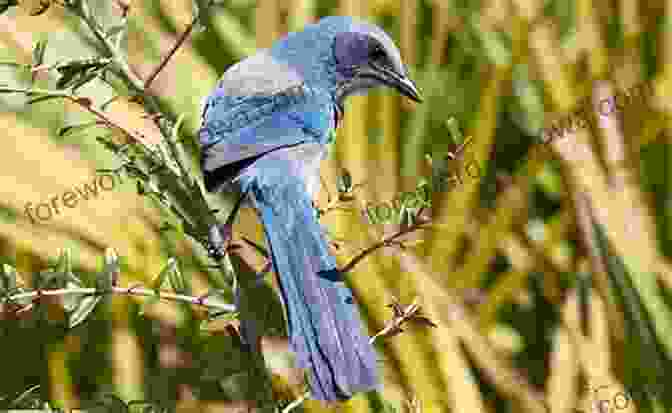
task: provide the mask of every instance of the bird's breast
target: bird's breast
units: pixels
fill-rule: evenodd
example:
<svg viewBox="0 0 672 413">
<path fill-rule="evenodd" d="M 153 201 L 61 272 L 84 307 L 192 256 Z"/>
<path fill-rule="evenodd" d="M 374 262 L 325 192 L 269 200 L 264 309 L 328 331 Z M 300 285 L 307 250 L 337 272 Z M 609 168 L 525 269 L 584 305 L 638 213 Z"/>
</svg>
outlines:
<svg viewBox="0 0 672 413">
<path fill-rule="evenodd" d="M 338 115 L 331 100 L 318 95 L 316 99 L 308 101 L 291 109 L 289 115 L 303 126 L 304 132 L 314 137 L 316 143 L 326 145 L 330 143 L 333 130 L 337 127 L 337 119 Z"/>
</svg>

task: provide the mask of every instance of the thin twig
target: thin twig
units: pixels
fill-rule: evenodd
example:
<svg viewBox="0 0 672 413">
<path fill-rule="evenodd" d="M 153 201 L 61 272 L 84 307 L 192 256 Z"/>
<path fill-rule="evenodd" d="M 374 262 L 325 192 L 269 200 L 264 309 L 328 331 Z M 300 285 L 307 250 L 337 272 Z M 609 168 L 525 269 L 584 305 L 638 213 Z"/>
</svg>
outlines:
<svg viewBox="0 0 672 413">
<path fill-rule="evenodd" d="M 103 112 L 93 106 L 91 100 L 88 98 L 75 95 L 70 93 L 45 89 L 18 88 L 0 87 L 0 92 L 7 93 L 22 93 L 29 96 L 35 95 L 48 96 L 65 99 L 75 103 L 82 107 L 87 111 L 99 118 L 104 124 L 114 129 L 120 130 L 130 138 L 137 142 L 144 144 L 145 140 L 138 136 L 138 133 L 128 129 L 112 120 Z"/>
<path fill-rule="evenodd" d="M 456 159 L 460 156 L 461 156 L 463 151 L 470 142 L 471 142 L 472 138 L 471 136 L 470 136 L 466 138 L 462 144 L 458 145 L 457 149 L 453 152 L 448 152 L 448 157 L 452 160 Z"/>
<path fill-rule="evenodd" d="M 125 32 L 127 28 L 129 9 L 129 5 L 122 5 L 119 1 L 118 3 L 122 10 L 122 20 L 120 24 L 122 28 L 119 32 L 117 37 L 115 46 L 117 50 L 121 50 L 121 45 Z"/>
<path fill-rule="evenodd" d="M 14 301 L 29 298 L 35 298 L 39 296 L 63 296 L 72 294 L 91 295 L 113 294 L 120 295 L 150 297 L 156 297 L 164 300 L 189 303 L 190 304 L 216 309 L 227 312 L 236 312 L 235 306 L 231 304 L 218 303 L 203 296 L 199 297 L 171 293 L 163 291 L 156 291 L 152 289 L 142 288 L 138 286 L 132 286 L 130 287 L 112 287 L 108 290 L 102 290 L 94 288 L 83 288 L 43 289 L 36 291 L 16 294 L 8 297 L 9 301 Z"/>
<path fill-rule="evenodd" d="M 142 94 L 144 98 L 143 103 L 150 114 L 157 113 L 161 113 L 157 100 L 150 94 L 146 93 L 144 83 L 131 69 L 130 65 L 121 50 L 116 48 L 114 44 L 108 40 L 103 30 L 91 13 L 85 1 L 80 1 L 80 8 L 75 10 L 83 20 L 96 37 L 102 44 L 109 57 L 113 58 L 120 72 L 120 76 L 127 81 L 130 86 L 138 93 Z M 157 126 L 166 140 L 170 138 L 171 132 L 164 122 L 160 122 L 158 118 L 154 118 L 154 122 Z"/>
<path fill-rule="evenodd" d="M 327 202 L 330 203 L 332 199 L 331 193 L 322 175 L 320 173 L 320 181 L 322 186 L 325 190 L 327 195 Z"/>
<path fill-rule="evenodd" d="M 190 33 L 192 32 L 193 28 L 198 21 L 200 17 L 200 12 L 193 17 L 192 22 L 191 22 L 177 40 L 171 49 L 168 53 L 154 69 L 144 82 L 144 89 L 148 90 L 151 84 L 160 72 L 167 64 L 177 51 L 181 45 L 185 42 Z"/>
<path fill-rule="evenodd" d="M 327 206 L 323 209 L 317 208 L 319 212 L 321 217 L 325 216 L 328 213 L 337 210 L 341 210 L 345 211 L 354 209 L 351 207 L 346 207 L 342 205 L 346 203 L 351 201 L 345 201 L 345 202 L 336 198 L 335 200 L 329 201 Z"/>
<path fill-rule="evenodd" d="M 36 89 L 18 88 L 8 87 L 4 86 L 0 86 L 0 93 L 22 93 L 28 95 L 40 95 L 57 97 L 62 98 L 69 98 L 73 96 L 65 92 L 55 91 L 50 90 L 46 89 Z"/>
<path fill-rule="evenodd" d="M 410 322 L 415 323 L 424 324 L 425 326 L 438 327 L 432 320 L 422 314 L 421 306 L 417 302 L 417 298 L 409 306 L 402 306 L 396 297 L 393 297 L 393 303 L 387 306 L 393 309 L 394 315 L 379 332 L 370 338 L 369 343 L 372 344 L 379 338 L 393 337 L 403 332 L 402 326 Z"/>
<path fill-rule="evenodd" d="M 384 238 L 379 242 L 363 250 L 339 271 L 346 273 L 350 271 L 361 261 L 368 255 L 383 247 L 389 246 L 393 244 L 398 244 L 397 239 L 424 227 L 425 226 L 430 224 L 430 221 L 420 221 L 389 236 Z"/>
<path fill-rule="evenodd" d="M 310 393 L 311 392 L 307 391 L 300 396 L 300 397 L 293 401 L 282 410 L 282 413 L 289 413 L 300 405 L 309 397 Z"/>
<path fill-rule="evenodd" d="M 420 307 L 415 301 L 410 305 L 405 307 L 402 307 L 395 298 L 393 304 L 389 305 L 395 311 L 395 317 L 389 322 L 387 326 L 378 333 L 370 338 L 369 343 L 373 344 L 377 339 L 382 338 L 390 337 L 394 334 L 385 334 L 389 331 L 395 328 L 397 332 L 402 332 L 401 326 L 407 322 L 412 320 L 419 321 L 437 327 L 433 322 L 427 318 L 419 315 Z M 300 405 L 310 396 L 310 392 L 306 390 L 300 397 L 293 401 L 282 410 L 282 413 L 289 413 Z"/>
<path fill-rule="evenodd" d="M 16 88 L 0 87 L 0 92 L 11 93 L 22 93 L 30 96 L 34 95 L 51 96 L 68 100 L 78 105 L 88 112 L 97 117 L 101 123 L 113 129 L 117 129 L 123 133 L 134 142 L 138 143 L 144 147 L 150 154 L 155 155 L 156 150 L 149 146 L 141 133 L 127 128 L 108 117 L 105 112 L 93 106 L 93 102 L 89 98 L 80 96 L 70 93 L 44 89 Z"/>
</svg>

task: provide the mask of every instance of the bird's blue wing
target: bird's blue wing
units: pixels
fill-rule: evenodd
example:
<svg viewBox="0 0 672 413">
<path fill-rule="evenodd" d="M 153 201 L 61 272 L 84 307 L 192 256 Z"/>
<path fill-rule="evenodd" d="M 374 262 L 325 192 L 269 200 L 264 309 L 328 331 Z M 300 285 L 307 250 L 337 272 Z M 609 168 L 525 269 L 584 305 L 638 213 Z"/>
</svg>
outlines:
<svg viewBox="0 0 672 413">
<path fill-rule="evenodd" d="M 309 142 L 323 141 L 333 123 L 333 112 L 324 97 L 303 83 L 299 74 L 262 51 L 257 54 L 234 65 L 224 74 L 217 88 L 207 99 L 203 111 L 203 122 L 199 134 L 202 151 L 202 165 L 207 190 L 211 190 L 234 178 L 246 167 L 265 154 L 277 149 Z"/>
<path fill-rule="evenodd" d="M 205 186 L 208 191 L 217 190 L 222 185 L 234 179 L 247 167 L 251 165 L 261 157 L 279 149 L 317 141 L 318 137 L 316 133 L 305 127 L 302 119 L 294 113 L 284 111 L 271 114 L 258 124 L 238 130 L 231 140 L 223 140 L 205 149 L 202 154 L 202 169 L 204 174 Z"/>
</svg>

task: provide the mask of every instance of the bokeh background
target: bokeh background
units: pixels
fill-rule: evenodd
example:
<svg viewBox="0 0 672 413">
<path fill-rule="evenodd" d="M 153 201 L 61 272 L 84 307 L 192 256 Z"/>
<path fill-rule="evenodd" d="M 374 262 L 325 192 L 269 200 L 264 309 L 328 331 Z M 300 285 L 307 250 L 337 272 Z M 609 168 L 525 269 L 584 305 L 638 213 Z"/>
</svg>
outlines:
<svg viewBox="0 0 672 413">
<path fill-rule="evenodd" d="M 382 25 L 397 42 L 426 101 L 415 105 L 386 90 L 351 99 L 330 158 L 324 162 L 320 205 L 330 205 L 345 169 L 359 187 L 352 202 L 323 216 L 343 264 L 382 237 L 400 230 L 399 223 L 371 224 L 361 212 L 364 205 L 390 201 L 436 175 L 439 160 L 460 176 L 459 185 L 431 193 L 431 226 L 415 231 L 399 246 L 377 249 L 348 274 L 370 333 L 375 335 L 393 315 L 387 306 L 396 296 L 404 306 L 416 299 L 438 328 L 409 324 L 401 335 L 376 341 L 384 383 L 381 392 L 361 395 L 334 409 L 306 400 L 299 409 L 308 411 L 531 412 L 620 411 L 671 411 L 672 312 L 670 305 L 672 237 L 670 119 L 672 88 L 672 1 L 520 0 L 229 0 L 214 8 L 207 22 L 196 29 L 151 85 L 169 117 L 185 116 L 184 135 L 196 136 L 202 101 L 227 66 L 322 16 L 337 14 L 360 16 Z M 40 401 L 71 409 L 111 393 L 123 401 L 150 400 L 178 410 L 229 412 L 249 409 L 256 382 L 245 379 L 248 367 L 227 326 L 205 322 L 202 308 L 116 296 L 101 304 L 85 322 L 68 329 L 61 302 L 51 299 L 41 317 L 0 306 L 0 410 L 24 394 L 14 406 L 34 406 Z M 160 229 L 164 217 L 138 192 L 130 176 L 112 189 L 44 221 L 31 222 L 24 212 L 26 202 L 41 203 L 92 180 L 97 169 L 117 167 L 121 162 L 96 141 L 97 129 L 63 134 L 58 128 L 93 118 L 74 104 L 53 100 L 27 105 L 25 95 L 0 93 L 0 128 L 3 132 L 0 175 L 0 260 L 15 267 L 29 287 L 32 275 L 53 264 L 63 248 L 71 249 L 76 273 L 93 276 L 101 269 L 105 249 L 112 246 L 123 259 L 120 285 L 147 283 L 175 256 L 197 293 L 225 286 L 187 238 Z M 37 42 L 47 40 L 43 62 L 98 54 L 89 31 L 54 0 L 23 1 L 0 16 L 0 84 L 28 85 L 30 72 L 10 63 L 31 64 Z M 122 6 L 129 5 L 128 32 L 123 40 L 133 71 L 144 80 L 192 20 L 191 0 L 96 1 L 89 2 L 107 28 L 119 23 Z M 269 315 L 263 345 L 276 399 L 290 401 L 302 395 L 301 373 L 291 368 L 280 304 L 269 294 Z M 114 120 L 158 137 L 139 106 L 122 93 L 105 108 Z M 263 245 L 263 238 L 254 216 L 245 210 L 234 230 Z M 447 119 L 453 118 L 470 141 L 460 159 L 445 159 L 456 146 Z M 95 80 L 81 90 L 100 104 L 114 95 L 110 85 Z M 59 74 L 38 72 L 35 87 L 53 88 Z M 598 115 L 599 101 L 615 97 L 615 110 L 607 116 Z M 265 265 L 262 255 L 249 253 L 250 275 Z M 551 124 L 563 132 L 549 143 L 540 143 Z M 476 162 L 481 172 L 476 178 L 463 173 L 467 162 Z M 626 91 L 645 84 L 649 93 L 638 95 Z M 570 114 L 583 110 L 582 119 Z"/>
</svg>

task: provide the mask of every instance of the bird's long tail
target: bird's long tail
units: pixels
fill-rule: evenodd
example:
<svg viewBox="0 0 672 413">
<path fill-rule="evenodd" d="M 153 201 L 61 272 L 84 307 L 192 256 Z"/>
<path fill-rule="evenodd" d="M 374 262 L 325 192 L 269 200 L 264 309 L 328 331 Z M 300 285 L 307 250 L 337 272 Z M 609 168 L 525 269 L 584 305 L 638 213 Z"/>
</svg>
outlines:
<svg viewBox="0 0 672 413">
<path fill-rule="evenodd" d="M 343 276 L 336 268 L 335 258 L 329 252 L 326 238 L 314 212 L 309 196 L 301 185 L 262 187 L 255 185 L 251 194 L 262 221 L 271 251 L 273 265 L 278 276 L 283 299 L 287 313 L 290 342 L 296 354 L 298 367 L 308 369 L 312 397 L 319 400 L 332 401 L 348 399 L 355 393 L 374 389 L 378 383 L 375 352 L 364 329 L 350 289 L 344 284 Z"/>
</svg>

